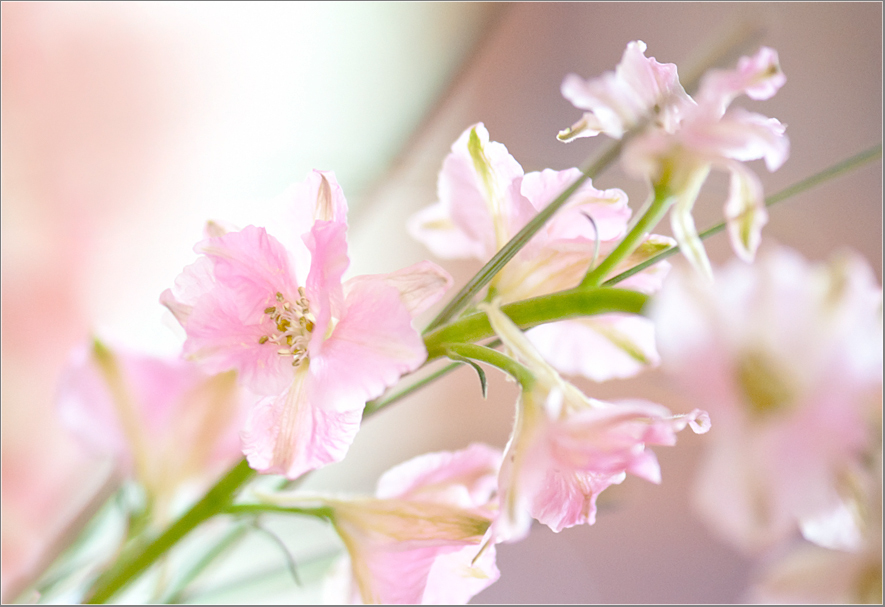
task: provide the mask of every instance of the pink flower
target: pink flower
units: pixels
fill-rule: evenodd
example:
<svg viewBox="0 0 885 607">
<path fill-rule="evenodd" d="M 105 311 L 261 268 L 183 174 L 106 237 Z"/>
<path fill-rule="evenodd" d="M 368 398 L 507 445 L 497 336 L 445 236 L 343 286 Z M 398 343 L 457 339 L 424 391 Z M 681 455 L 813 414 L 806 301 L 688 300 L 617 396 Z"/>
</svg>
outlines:
<svg viewBox="0 0 885 607">
<path fill-rule="evenodd" d="M 714 285 L 682 272 L 672 275 L 656 299 L 652 310 L 664 367 L 709 410 L 718 423 L 695 489 L 695 506 L 717 533 L 747 551 L 762 548 L 789 536 L 801 523 L 808 538 L 825 543 L 837 542 L 832 526 L 838 523 L 848 495 L 847 479 L 863 458 L 877 444 L 876 429 L 881 423 L 882 356 L 881 289 L 868 265 L 855 255 L 842 255 L 826 265 L 808 263 L 792 250 L 772 247 L 755 265 L 731 264 L 720 271 Z"/>
<path fill-rule="evenodd" d="M 742 162 L 763 158 L 769 171 L 777 170 L 789 156 L 789 141 L 784 134 L 785 126 L 776 120 L 738 108 L 727 109 L 733 98 L 743 93 L 754 99 L 769 99 L 786 82 L 774 50 L 763 46 L 755 56 L 742 58 L 735 70 L 713 70 L 704 77 L 697 98 L 697 104 L 686 109 L 677 129 L 672 131 L 653 129 L 639 135 L 627 144 L 621 159 L 625 170 L 636 177 L 647 179 L 658 187 L 664 187 L 676 199 L 670 216 L 673 233 L 683 252 L 694 266 L 705 275 L 711 276 L 710 265 L 691 216 L 693 206 L 711 168 L 718 168 L 730 172 L 730 187 L 724 210 L 733 250 L 743 260 L 752 261 L 760 242 L 762 228 L 767 222 L 762 186 L 757 176 L 745 167 Z"/>
<path fill-rule="evenodd" d="M 417 368 L 427 356 L 421 338 L 412 326 L 412 317 L 437 301 L 452 282 L 447 273 L 428 261 L 389 274 L 365 276 L 341 282 L 349 263 L 346 238 L 346 202 L 332 172 L 313 171 L 306 182 L 292 187 L 293 213 L 288 226 L 293 237 L 287 247 L 264 229 L 252 226 L 228 233 L 216 228 L 194 249 L 202 255 L 179 276 L 173 289 L 165 291 L 160 299 L 176 316 L 188 335 L 183 350 L 214 373 L 236 368 L 246 386 L 264 397 L 252 409 L 242 434 L 245 453 L 252 467 L 262 472 L 283 474 L 290 478 L 343 458 L 359 427 L 363 405 L 396 382 L 401 375 Z"/>
<path fill-rule="evenodd" d="M 742 57 L 735 70 L 712 70 L 705 75 L 696 98 L 689 97 L 680 85 L 674 64 L 660 64 L 654 59 L 643 56 L 647 45 L 638 41 L 629 44 L 616 71 L 588 81 L 569 75 L 563 83 L 562 93 L 579 108 L 589 110 L 580 121 L 558 135 L 561 140 L 567 141 L 601 132 L 618 139 L 628 130 L 649 119 L 648 126 L 626 144 L 620 160 L 627 174 L 650 181 L 657 190 L 674 198 L 671 219 L 673 233 L 683 253 L 700 272 L 710 277 L 710 265 L 691 215 L 692 207 L 712 167 L 730 172 L 731 181 L 725 211 L 731 242 L 737 256 L 751 262 L 760 243 L 762 228 L 767 221 L 761 182 L 742 162 L 763 158 L 769 171 L 777 170 L 789 155 L 789 142 L 780 121 L 738 108 L 728 109 L 731 102 L 742 93 L 758 101 L 772 97 L 786 81 L 774 50 L 763 46 L 753 57 Z"/>
<path fill-rule="evenodd" d="M 347 555 L 336 564 L 326 582 L 326 600 L 331 603 L 442 604 L 462 604 L 498 579 L 499 573 L 495 563 L 494 545 L 480 547 L 496 511 L 496 474 L 501 462 L 501 451 L 481 444 L 474 444 L 462 451 L 425 454 L 392 468 L 380 478 L 375 498 L 306 498 L 296 494 L 267 496 L 266 501 L 287 506 L 321 505 L 331 509 L 331 519 L 347 550 Z"/>
<path fill-rule="evenodd" d="M 709 418 L 705 412 L 696 410 L 687 415 L 672 416 L 666 408 L 650 402 L 637 400 L 612 403 L 587 398 L 575 387 L 561 378 L 543 359 L 512 321 L 494 305 L 483 305 L 491 324 L 504 344 L 536 377 L 531 387 L 523 386 L 514 429 L 506 450 L 499 477 L 501 510 L 494 529 L 495 541 L 513 541 L 522 538 L 528 532 L 532 517 L 547 525 L 556 532 L 578 524 L 595 523 L 596 497 L 608 486 L 621 483 L 628 472 L 658 484 L 661 479 L 660 468 L 654 454 L 646 449 L 647 445 L 674 445 L 677 432 L 689 424 L 697 434 L 709 430 Z"/>
<path fill-rule="evenodd" d="M 163 508 L 188 482 L 204 480 L 234 462 L 239 455 L 238 426 L 244 412 L 244 401 L 233 374 L 208 375 L 195 364 L 181 359 L 165 359 L 109 348 L 96 340 L 91 348 L 83 347 L 74 352 L 70 365 L 63 375 L 59 387 L 57 406 L 63 423 L 91 449 L 115 456 L 124 472 L 133 476 L 144 486 L 149 496 Z"/>
<path fill-rule="evenodd" d="M 439 201 L 415 215 L 409 225 L 411 234 L 442 258 L 472 258 L 486 262 L 538 213 L 581 175 L 578 169 L 526 173 L 502 144 L 490 140 L 486 128 L 480 123 L 466 130 L 452 147 L 443 164 L 438 183 Z M 626 195 L 620 189 L 596 190 L 588 180 L 569 201 L 490 282 L 489 293 L 506 303 L 576 287 L 595 260 L 608 254 L 625 233 L 630 216 Z M 640 317 L 613 314 L 541 325 L 529 332 L 530 337 L 558 369 L 566 373 L 580 374 L 598 381 L 618 377 L 628 377 L 657 362 L 651 323 Z M 624 281 L 621 286 L 649 292 L 657 291 L 669 265 L 663 262 Z M 652 235 L 618 270 L 626 270 L 670 245 L 670 239 Z"/>
<path fill-rule="evenodd" d="M 608 72 L 595 79 L 585 80 L 574 74 L 569 74 L 562 83 L 562 94 L 578 108 L 586 111 L 582 119 L 569 128 L 560 132 L 558 138 L 563 141 L 571 141 L 576 138 L 594 136 L 600 133 L 619 139 L 629 130 L 653 113 L 657 122 L 665 131 L 672 132 L 684 111 L 694 103 L 684 90 L 678 79 L 677 70 L 675 64 L 660 64 L 653 58 L 645 58 L 646 44 L 640 40 L 629 43 L 615 72 Z"/>
</svg>

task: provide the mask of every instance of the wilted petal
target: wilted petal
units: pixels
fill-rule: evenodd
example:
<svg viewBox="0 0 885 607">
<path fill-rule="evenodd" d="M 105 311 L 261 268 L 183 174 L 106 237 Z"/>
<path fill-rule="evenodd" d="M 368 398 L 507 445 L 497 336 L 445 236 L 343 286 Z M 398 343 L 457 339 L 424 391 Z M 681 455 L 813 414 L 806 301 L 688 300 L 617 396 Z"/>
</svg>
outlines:
<svg viewBox="0 0 885 607">
<path fill-rule="evenodd" d="M 678 194 L 670 214 L 672 232 L 682 252 L 696 270 L 708 279 L 712 280 L 712 269 L 701 240 L 699 236 L 691 213 L 699 191 L 709 172 L 709 164 L 691 172 L 690 176 L 686 181 L 686 185 L 676 190 Z"/>
<path fill-rule="evenodd" d="M 761 230 L 768 220 L 768 215 L 762 191 L 761 184 L 756 176 L 740 164 L 735 163 L 731 165 L 731 178 L 728 199 L 725 206 L 725 214 L 729 235 L 733 248 L 739 257 L 745 261 L 750 262 L 754 259 L 756 251 L 761 241 Z"/>
<path fill-rule="evenodd" d="M 777 52 L 769 47 L 761 47 L 754 57 L 741 57 L 735 70 L 712 70 L 706 74 L 700 86 L 698 96 L 699 104 L 715 108 L 716 116 L 721 116 L 734 98 L 742 93 L 757 101 L 772 98 L 785 82 L 786 78 L 779 65 Z"/>
</svg>

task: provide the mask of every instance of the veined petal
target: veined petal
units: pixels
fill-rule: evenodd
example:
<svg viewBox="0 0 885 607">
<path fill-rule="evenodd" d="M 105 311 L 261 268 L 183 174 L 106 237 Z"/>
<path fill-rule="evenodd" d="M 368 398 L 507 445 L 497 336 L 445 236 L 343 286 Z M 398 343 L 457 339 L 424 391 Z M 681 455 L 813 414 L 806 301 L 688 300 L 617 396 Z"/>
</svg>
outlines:
<svg viewBox="0 0 885 607">
<path fill-rule="evenodd" d="M 612 475 L 548 468 L 542 485 L 534 495 L 531 505 L 531 513 L 534 518 L 557 533 L 566 528 L 581 524 L 593 525 L 596 520 L 596 501 L 599 493 L 613 484 L 620 484 L 627 476 L 623 473 Z"/>
<path fill-rule="evenodd" d="M 761 240 L 761 230 L 768 220 L 768 215 L 764 200 L 761 184 L 756 176 L 739 163 L 730 163 L 731 176 L 729 196 L 724 209 L 730 239 L 735 252 L 743 261 L 752 262 Z"/>
<path fill-rule="evenodd" d="M 311 344 L 310 372 L 315 380 L 317 401 L 325 409 L 331 411 L 361 411 L 366 401 L 379 395 L 398 380 L 401 375 L 417 368 L 427 357 L 422 339 L 411 324 L 412 318 L 397 289 L 380 280 L 367 280 L 350 284 L 340 319 L 327 339 L 320 344 L 316 339 Z"/>
<path fill-rule="evenodd" d="M 330 322 L 341 315 L 344 301 L 342 278 L 349 265 L 346 235 L 347 224 L 329 221 L 317 221 L 310 232 L 304 235 L 303 239 L 311 255 L 311 264 L 305 287 L 306 294 L 316 321 L 310 343 L 310 357 L 316 356 L 320 350 L 330 328 Z"/>
<path fill-rule="evenodd" d="M 356 277 L 347 281 L 344 286 L 345 293 L 349 292 L 354 286 L 364 282 L 380 281 L 397 289 L 403 303 L 413 317 L 419 314 L 440 300 L 453 283 L 451 276 L 443 269 L 432 262 L 426 260 L 388 274 L 366 275 Z"/>
<path fill-rule="evenodd" d="M 473 443 L 468 448 L 455 452 L 440 452 L 421 455 L 390 469 L 379 479 L 376 494 L 378 499 L 406 499 L 449 504 L 465 508 L 482 507 L 490 501 L 497 485 L 497 472 L 502 459 L 502 451 L 480 443 Z"/>
<path fill-rule="evenodd" d="M 772 98 L 785 82 L 786 78 L 779 65 L 777 51 L 768 47 L 762 47 L 753 57 L 741 57 L 735 70 L 712 70 L 706 74 L 700 86 L 698 96 L 699 104 L 714 108 L 715 116 L 721 116 L 734 98 L 742 93 L 757 101 Z"/>
<path fill-rule="evenodd" d="M 188 267 L 182 277 L 187 284 L 187 297 L 191 299 L 191 309 L 184 326 L 188 336 L 184 346 L 185 354 L 199 359 L 211 373 L 237 369 L 247 386 L 259 393 L 267 394 L 278 393 L 291 381 L 291 365 L 277 354 L 277 345 L 260 342 L 261 338 L 271 332 L 273 323 L 263 311 L 275 301 L 276 293 L 281 293 L 288 299 L 297 300 L 297 287 L 287 252 L 280 243 L 261 228 L 248 226 L 242 230 L 203 241 L 195 247 L 211 262 L 212 280 L 208 279 L 208 265 L 202 261 Z"/>
<path fill-rule="evenodd" d="M 302 364 L 296 373 L 291 386 L 279 396 L 265 398 L 254 405 L 250 412 L 242 432 L 243 450 L 252 468 L 264 473 L 282 474 L 291 479 L 296 479 L 306 472 L 343 459 L 359 428 L 361 419 L 361 409 L 337 411 L 324 408 L 315 396 L 316 391 L 306 364 Z"/>
</svg>

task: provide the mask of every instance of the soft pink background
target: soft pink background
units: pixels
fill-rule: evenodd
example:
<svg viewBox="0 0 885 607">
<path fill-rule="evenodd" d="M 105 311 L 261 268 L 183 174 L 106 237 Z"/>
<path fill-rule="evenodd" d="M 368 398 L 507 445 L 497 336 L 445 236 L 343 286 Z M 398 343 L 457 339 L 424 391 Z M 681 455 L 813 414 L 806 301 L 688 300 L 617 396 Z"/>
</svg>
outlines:
<svg viewBox="0 0 885 607">
<path fill-rule="evenodd" d="M 628 40 L 643 39 L 657 60 L 678 63 L 681 71 L 743 21 L 764 27 L 763 43 L 778 49 L 788 84 L 771 101 L 741 103 L 787 124 L 793 152 L 784 167 L 772 176 L 755 164 L 769 194 L 882 140 L 882 7 L 880 3 L 692 3 L 352 4 L 234 5 L 2 4 L 2 11 L 2 573 L 4 589 L 39 559 L 41 551 L 102 481 L 94 463 L 56 424 L 52 412 L 53 383 L 71 348 L 93 332 L 149 350 L 174 353 L 179 337 L 166 324 L 156 297 L 194 256 L 190 250 L 207 218 L 244 224 L 260 220 L 261 202 L 316 167 L 335 170 L 351 203 L 352 273 L 389 271 L 429 255 L 405 235 L 404 221 L 412 212 L 434 201 L 436 172 L 450 145 L 465 127 L 479 120 L 529 170 L 576 166 L 605 142 L 585 139 L 564 146 L 553 135 L 580 115 L 559 93 L 559 85 L 568 71 L 589 77 L 614 68 Z M 740 600 L 753 564 L 710 536 L 689 509 L 688 492 L 704 438 L 684 434 L 676 448 L 658 448 L 665 482 L 658 487 L 634 478 L 607 493 L 596 526 L 566 530 L 558 535 L 537 527 L 527 541 L 498 550 L 502 579 L 474 602 L 731 602 Z M 510 429 L 514 387 L 493 377 L 489 401 L 481 401 L 476 378 L 462 370 L 366 423 L 347 460 L 314 476 L 313 487 L 370 490 L 380 473 L 399 461 L 428 450 L 459 448 L 476 439 L 503 446 Z M 824 259 L 837 247 L 853 246 L 871 261 L 881 278 L 882 232 L 881 163 L 877 162 L 774 208 L 763 236 L 797 248 L 812 259 Z M 633 381 L 581 386 L 600 399 L 645 395 L 681 412 L 691 409 L 657 372 Z M 703 192 L 694 217 L 702 228 L 719 220 L 727 181 L 718 177 Z M 613 168 L 595 181 L 601 187 L 623 187 L 637 209 L 646 191 Z M 715 237 L 706 244 L 715 263 L 731 257 L 725 237 Z M 450 267 L 461 285 L 476 267 L 464 262 Z M 285 586 L 270 601 L 289 597 Z"/>
</svg>

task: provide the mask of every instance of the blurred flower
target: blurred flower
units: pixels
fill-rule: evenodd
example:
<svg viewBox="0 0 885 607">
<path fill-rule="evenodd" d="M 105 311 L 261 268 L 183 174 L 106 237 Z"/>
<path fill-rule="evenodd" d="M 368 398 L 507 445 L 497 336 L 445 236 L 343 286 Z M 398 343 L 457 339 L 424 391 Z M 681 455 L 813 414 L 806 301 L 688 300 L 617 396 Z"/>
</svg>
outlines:
<svg viewBox="0 0 885 607">
<path fill-rule="evenodd" d="M 489 134 L 481 122 L 463 132 L 444 161 L 438 180 L 439 201 L 416 214 L 409 223 L 410 233 L 442 258 L 475 258 L 486 262 L 526 224 L 580 176 L 579 169 L 525 173 L 503 144 L 489 140 Z M 630 216 L 626 194 L 618 189 L 597 191 L 588 180 L 491 281 L 488 293 L 506 303 L 576 287 L 599 256 L 605 256 L 625 233 Z M 552 323 L 533 329 L 528 333 L 533 342 L 561 372 L 580 374 L 597 381 L 631 376 L 658 361 L 651 323 L 646 319 L 630 315 L 612 314 Z M 669 266 L 663 262 L 626 280 L 620 285 L 649 293 L 658 289 Z M 670 239 L 652 234 L 618 270 L 626 270 L 670 245 Z"/>
<path fill-rule="evenodd" d="M 661 480 L 660 467 L 654 454 L 646 449 L 647 445 L 675 445 L 677 432 L 689 424 L 697 434 L 709 430 L 709 418 L 705 412 L 696 410 L 687 415 L 673 416 L 666 408 L 650 402 L 637 400 L 610 403 L 588 398 L 575 387 L 561 378 L 543 359 L 513 322 L 494 305 L 483 305 L 492 326 L 504 344 L 535 377 L 531 387 L 524 386 L 517 408 L 515 427 L 507 447 L 499 478 L 501 512 L 495 524 L 495 541 L 510 541 L 521 539 L 528 532 L 532 516 L 556 532 L 575 525 L 595 523 L 596 497 L 608 486 L 621 483 L 628 472 L 655 483 Z"/>
<path fill-rule="evenodd" d="M 881 419 L 882 362 L 882 291 L 868 265 L 856 255 L 843 254 L 826 265 L 808 263 L 792 250 L 772 247 L 753 267 L 733 262 L 718 273 L 715 285 L 699 280 L 696 274 L 673 273 L 656 299 L 652 311 L 664 367 L 710 411 L 717 424 L 696 486 L 695 501 L 698 510 L 716 531 L 739 547 L 749 551 L 781 541 L 802 524 L 808 538 L 826 544 L 843 542 L 857 533 L 832 527 L 851 520 L 840 514 L 850 496 L 850 478 L 861 459 L 877 444 Z"/>
<path fill-rule="evenodd" d="M 266 500 L 280 505 L 297 507 L 321 505 L 331 511 L 330 518 L 347 549 L 347 555 L 334 565 L 325 585 L 326 603 L 463 604 L 498 579 L 494 545 L 486 546 L 480 554 L 480 544 L 496 513 L 496 476 L 501 460 L 501 451 L 481 444 L 474 444 L 461 451 L 424 454 L 392 468 L 380 478 L 374 498 L 306 498 L 296 494 L 267 496 Z"/>
<path fill-rule="evenodd" d="M 198 482 L 200 490 L 215 475 L 240 456 L 240 446 L 237 432 L 245 410 L 244 396 L 237 387 L 234 372 L 209 376 L 194 363 L 178 359 L 166 359 L 110 348 L 95 340 L 92 345 L 76 350 L 60 382 L 57 400 L 58 411 L 63 423 L 91 449 L 115 456 L 121 469 L 142 484 L 160 518 L 167 516 L 170 503 L 190 483 Z"/>
<path fill-rule="evenodd" d="M 767 566 L 758 582 L 751 591 L 751 597 L 755 602 L 792 604 L 803 603 L 861 603 L 882 604 L 882 453 L 880 444 L 878 456 L 873 457 L 873 465 L 856 476 L 855 491 L 852 511 L 860 531 L 860 542 L 851 550 L 828 549 L 805 543 Z"/>
<path fill-rule="evenodd" d="M 175 315 L 187 333 L 184 352 L 215 372 L 236 368 L 249 388 L 265 396 L 251 410 L 243 433 L 244 451 L 252 467 L 264 473 L 281 473 L 291 478 L 343 458 L 359 427 L 364 403 L 395 383 L 401 375 L 417 368 L 427 357 L 423 342 L 411 323 L 412 317 L 439 299 L 452 282 L 446 272 L 427 261 L 391 274 L 367 276 L 341 283 L 349 263 L 346 238 L 346 202 L 332 172 L 313 171 L 306 182 L 291 189 L 293 215 L 289 218 L 291 242 L 288 248 L 262 228 L 251 226 L 229 233 L 212 223 L 208 237 L 194 248 L 202 256 L 179 276 L 173 289 L 165 291 L 160 299 Z"/>
<path fill-rule="evenodd" d="M 763 158 L 769 171 L 777 170 L 789 155 L 789 142 L 784 134 L 785 126 L 776 120 L 738 108 L 727 109 L 740 93 L 758 101 L 771 98 L 786 81 L 775 50 L 763 46 L 753 57 L 742 57 L 735 70 L 711 70 L 705 75 L 696 99 L 689 98 L 679 83 L 674 64 L 662 64 L 644 56 L 645 43 L 631 41 L 616 72 L 585 82 L 572 74 L 563 82 L 563 94 L 579 108 L 591 110 L 579 123 L 559 135 L 565 141 L 602 132 L 620 139 L 626 130 L 640 124 L 644 117 L 655 120 L 626 144 L 621 160 L 627 173 L 650 182 L 658 195 L 674 197 L 671 224 L 673 233 L 682 251 L 697 270 L 709 277 L 711 273 L 710 265 L 690 212 L 712 167 L 730 172 L 730 192 L 724 207 L 732 248 L 741 259 L 752 261 L 760 242 L 762 228 L 768 221 L 761 184 L 755 174 L 744 167 L 743 162 Z"/>
</svg>

